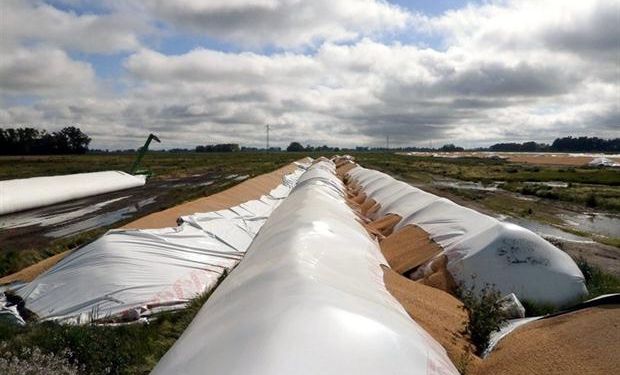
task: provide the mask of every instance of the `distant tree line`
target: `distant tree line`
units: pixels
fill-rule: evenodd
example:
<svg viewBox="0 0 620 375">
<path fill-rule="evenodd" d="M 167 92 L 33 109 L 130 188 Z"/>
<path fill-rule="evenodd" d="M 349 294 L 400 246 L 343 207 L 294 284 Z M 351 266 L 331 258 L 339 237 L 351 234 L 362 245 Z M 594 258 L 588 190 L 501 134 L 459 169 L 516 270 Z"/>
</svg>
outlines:
<svg viewBox="0 0 620 375">
<path fill-rule="evenodd" d="M 319 146 L 313 147 L 315 146 L 308 145 L 304 147 L 301 143 L 297 142 L 291 142 L 287 148 L 286 151 L 291 152 L 300 152 L 304 151 L 308 152 L 315 151 L 320 151 L 325 152 L 330 151 L 337 152 L 341 150 L 339 147 L 332 147 L 325 145 Z"/>
<path fill-rule="evenodd" d="M 221 144 L 201 146 L 197 146 L 195 149 L 196 152 L 235 152 L 240 151 L 240 148 L 238 144 L 234 144 L 230 143 L 232 144 Z"/>
<path fill-rule="evenodd" d="M 614 153 L 620 152 L 620 138 L 610 139 L 603 139 L 595 137 L 566 137 L 562 138 L 559 138 L 554 141 L 551 146 L 552 151 L 577 152 L 587 152 L 592 151 Z"/>
<path fill-rule="evenodd" d="M 464 151 L 464 148 L 462 147 L 456 146 L 453 144 L 446 144 L 439 149 L 439 151 L 444 152 L 459 152 Z"/>
<path fill-rule="evenodd" d="M 522 152 L 597 152 L 616 153 L 620 152 L 620 138 L 608 139 L 603 139 L 596 137 L 570 137 L 556 138 L 551 145 L 533 142 L 517 143 L 501 143 L 495 144 L 489 147 L 489 151 Z"/>
<path fill-rule="evenodd" d="M 531 142 L 519 143 L 501 143 L 495 144 L 489 147 L 490 151 L 518 152 L 542 152 L 551 151 L 548 144 L 537 143 L 532 141 Z"/>
<path fill-rule="evenodd" d="M 41 130 L 29 127 L 0 129 L 0 155 L 31 155 L 54 154 L 82 154 L 87 152 L 91 139 L 77 127 L 71 126 L 64 128 L 60 131 L 49 133 L 45 130 Z"/>
</svg>

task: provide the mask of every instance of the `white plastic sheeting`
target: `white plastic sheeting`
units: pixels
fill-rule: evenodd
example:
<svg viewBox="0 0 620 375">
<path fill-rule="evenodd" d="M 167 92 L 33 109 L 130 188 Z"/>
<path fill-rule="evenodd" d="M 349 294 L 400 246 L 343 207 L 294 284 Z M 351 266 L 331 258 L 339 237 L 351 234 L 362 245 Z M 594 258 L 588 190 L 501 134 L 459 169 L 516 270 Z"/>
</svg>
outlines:
<svg viewBox="0 0 620 375">
<path fill-rule="evenodd" d="M 504 222 L 459 205 L 396 180 L 387 174 L 357 166 L 347 174 L 359 184 L 366 195 L 380 204 L 380 209 L 370 216 L 377 218 L 390 213 L 397 214 L 403 218 L 397 225 L 395 231 L 409 224 L 415 224 L 427 232 L 431 238 L 441 246 L 448 259 L 447 269 L 456 280 L 468 287 L 482 288 L 487 284 L 493 285 L 503 294 L 515 293 L 519 299 L 561 305 L 572 302 L 587 293 L 582 273 L 568 255 L 534 233 L 517 225 Z M 428 265 L 418 270 L 417 277 L 431 271 Z"/>
<path fill-rule="evenodd" d="M 55 176 L 38 177 L 0 181 L 0 215 L 41 207 L 66 201 L 144 185 L 146 176 L 140 175 L 135 176 L 121 171 L 106 171 L 100 172 Z"/>
<path fill-rule="evenodd" d="M 237 264 L 254 237 L 269 215 L 288 194 L 303 170 L 299 169 L 285 177 L 284 182 L 268 195 L 224 210 L 206 213 L 199 213 L 181 218 L 182 224 L 177 227 L 148 230 L 113 230 L 94 242 L 70 254 L 49 270 L 16 291 L 25 301 L 26 307 L 37 314 L 42 320 L 57 320 L 70 323 L 82 323 L 109 317 L 121 317 L 131 320 L 146 316 L 154 311 L 182 307 L 193 297 L 214 287 L 223 273 Z"/>
<path fill-rule="evenodd" d="M 180 338 L 154 369 L 153 374 L 255 374 L 259 375 L 320 374 L 373 374 L 458 374 L 441 346 L 408 316 L 400 304 L 386 290 L 380 265 L 386 263 L 376 243 L 356 220 L 356 216 L 345 202 L 342 184 L 334 174 L 333 163 L 319 162 L 303 175 L 289 197 L 274 211 L 249 248 L 242 262 L 215 291 Z"/>
<path fill-rule="evenodd" d="M 19 313 L 16 305 L 8 302 L 6 297 L 5 297 L 4 293 L 0 292 L 0 322 L 6 322 L 11 324 L 20 325 L 22 326 L 26 324 L 24 320 Z"/>
<path fill-rule="evenodd" d="M 590 166 L 595 166 L 614 167 L 620 167 L 620 163 L 617 162 L 611 159 L 604 157 L 599 157 L 594 159 L 587 164 Z"/>
</svg>

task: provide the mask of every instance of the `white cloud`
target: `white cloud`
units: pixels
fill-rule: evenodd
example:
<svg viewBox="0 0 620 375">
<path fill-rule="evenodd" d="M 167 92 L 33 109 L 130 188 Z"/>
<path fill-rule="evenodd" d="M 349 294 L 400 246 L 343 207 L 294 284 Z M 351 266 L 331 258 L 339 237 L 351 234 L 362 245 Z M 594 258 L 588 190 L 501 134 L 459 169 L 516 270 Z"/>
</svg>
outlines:
<svg viewBox="0 0 620 375">
<path fill-rule="evenodd" d="M 71 60 L 63 50 L 48 48 L 39 48 L 33 49 L 17 48 L 0 59 L 0 84 L 3 94 L 8 95 L 52 95 L 65 94 L 78 95 L 93 91 L 95 87 L 95 73 L 89 64 Z"/>
<path fill-rule="evenodd" d="M 268 45 L 287 47 L 307 46 L 326 41 L 349 41 L 365 35 L 379 34 L 402 29 L 412 17 L 410 13 L 383 0 L 315 0 L 311 1 L 289 0 L 212 0 L 208 1 L 194 0 L 169 1 L 163 0 L 147 0 L 146 7 L 157 17 L 163 19 L 177 29 L 185 30 L 253 47 Z"/>
<path fill-rule="evenodd" d="M 76 45 L 69 37 L 48 38 L 34 47 L 14 45 L 0 65 L 0 84 L 5 94 L 41 94 L 41 100 L 34 104 L 0 104 L 0 126 L 27 122 L 57 126 L 78 122 L 94 139 L 94 147 L 134 147 L 151 130 L 163 136 L 165 147 L 188 146 L 210 142 L 237 142 L 248 145 L 262 145 L 265 124 L 274 125 L 273 141 L 282 145 L 294 140 L 314 144 L 351 145 L 382 145 L 388 133 L 394 145 L 465 142 L 469 145 L 502 141 L 551 140 L 558 136 L 573 134 L 614 137 L 620 127 L 620 73 L 618 66 L 620 47 L 612 36 L 619 36 L 618 2 L 502 2 L 468 7 L 422 21 L 417 26 L 445 39 L 445 49 L 424 48 L 393 42 L 386 43 L 365 35 L 393 30 L 414 16 L 381 2 L 303 2 L 267 0 L 194 2 L 190 0 L 173 5 L 169 2 L 149 2 L 150 12 L 177 26 L 184 24 L 202 34 L 248 44 L 294 46 L 274 54 L 251 52 L 224 52 L 201 47 L 180 55 L 168 55 L 151 47 L 128 43 L 126 48 L 135 49 L 123 64 L 129 88 L 115 95 L 95 89 L 97 79 L 88 64 L 72 60 L 62 50 Z M 305 54 L 297 46 L 318 43 Z M 110 43 L 117 51 L 125 43 Z M 348 44 L 336 42 L 347 38 Z"/>
<path fill-rule="evenodd" d="M 111 53 L 134 50 L 140 46 L 138 32 L 147 30 L 140 14 L 128 14 L 112 13 L 100 15 L 92 14 L 78 15 L 74 13 L 63 11 L 42 2 L 26 0 L 2 0 L 2 22 L 0 22 L 0 35 L 2 35 L 0 46 L 6 48 L 24 43 L 30 45 L 39 43 L 44 45 L 90 53 Z"/>
</svg>

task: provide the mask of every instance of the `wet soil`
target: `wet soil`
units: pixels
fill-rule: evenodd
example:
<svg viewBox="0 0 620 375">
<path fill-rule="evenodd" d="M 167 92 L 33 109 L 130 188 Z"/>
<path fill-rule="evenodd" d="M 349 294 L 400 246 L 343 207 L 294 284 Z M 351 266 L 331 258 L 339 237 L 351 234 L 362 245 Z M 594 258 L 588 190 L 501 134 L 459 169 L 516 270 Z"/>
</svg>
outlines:
<svg viewBox="0 0 620 375">
<path fill-rule="evenodd" d="M 216 173 L 206 173 L 178 178 L 157 179 L 149 180 L 144 186 L 104 194 L 12 214 L 0 216 L 0 251 L 39 248 L 49 245 L 54 240 L 68 237 L 97 228 L 119 226 L 130 219 L 135 219 L 167 208 L 187 199 L 212 193 L 239 181 L 239 176 L 222 176 Z"/>
</svg>

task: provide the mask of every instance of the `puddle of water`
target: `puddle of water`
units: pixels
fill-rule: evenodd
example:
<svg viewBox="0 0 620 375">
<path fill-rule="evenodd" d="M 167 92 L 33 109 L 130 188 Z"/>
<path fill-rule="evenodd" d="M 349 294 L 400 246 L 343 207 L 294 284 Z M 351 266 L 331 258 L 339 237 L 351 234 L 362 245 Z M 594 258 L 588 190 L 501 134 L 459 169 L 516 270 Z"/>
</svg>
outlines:
<svg viewBox="0 0 620 375">
<path fill-rule="evenodd" d="M 551 187 L 562 188 L 566 188 L 568 187 L 568 183 L 559 181 L 550 181 L 542 182 L 528 181 L 524 184 L 531 185 L 538 185 Z"/>
<path fill-rule="evenodd" d="M 501 215 L 498 219 L 502 221 L 510 222 L 521 226 L 545 238 L 554 238 L 572 242 L 593 243 L 591 239 L 573 234 L 565 231 L 552 225 L 542 223 L 535 221 L 522 218 L 509 217 Z"/>
<path fill-rule="evenodd" d="M 214 181 L 210 180 L 202 183 L 191 182 L 187 182 L 174 184 L 164 185 L 168 188 L 187 187 L 193 187 L 206 186 L 210 185 L 214 183 Z M 237 177 L 233 180 L 236 180 L 240 177 Z"/>
<path fill-rule="evenodd" d="M 578 230 L 597 234 L 610 237 L 620 237 L 620 216 L 600 214 L 596 213 L 590 214 L 585 213 L 576 215 L 562 214 L 558 216 L 568 225 Z"/>
<path fill-rule="evenodd" d="M 525 201 L 536 201 L 539 199 L 537 198 L 521 195 L 522 194 L 515 194 L 517 193 L 513 194 L 514 198 Z"/>
<path fill-rule="evenodd" d="M 56 230 L 50 231 L 45 234 L 46 237 L 59 238 L 64 237 L 100 227 L 112 224 L 123 219 L 130 217 L 140 209 L 156 201 L 156 196 L 154 196 L 140 201 L 133 205 L 127 206 L 117 210 L 94 216 L 90 218 L 66 225 Z"/>
<path fill-rule="evenodd" d="M 227 179 L 232 179 L 238 177 L 238 174 L 232 174 L 225 177 Z"/>
<path fill-rule="evenodd" d="M 500 183 L 496 183 L 485 185 L 479 182 L 459 181 L 437 181 L 432 184 L 438 186 L 447 187 L 459 189 L 475 190 L 488 191 L 494 191 L 498 190 Z"/>
<path fill-rule="evenodd" d="M 250 175 L 242 175 L 244 176 L 239 176 L 234 178 L 233 180 L 236 181 L 242 181 L 250 177 L 248 176 Z"/>
<path fill-rule="evenodd" d="M 76 219 L 88 214 L 99 211 L 104 207 L 113 203 L 129 198 L 131 196 L 124 196 L 77 209 L 71 209 L 81 204 L 79 202 L 58 206 L 52 209 L 46 208 L 25 213 L 12 215 L 2 219 L 0 223 L 0 229 L 9 229 L 32 226 L 43 226 L 43 227 L 56 225 Z"/>
</svg>

